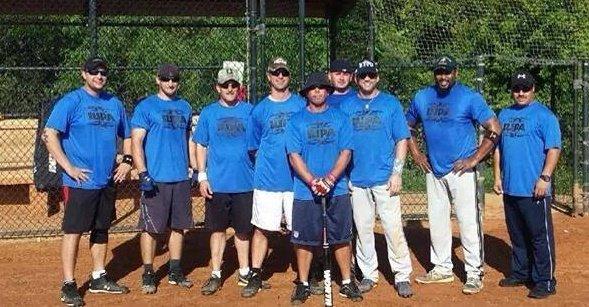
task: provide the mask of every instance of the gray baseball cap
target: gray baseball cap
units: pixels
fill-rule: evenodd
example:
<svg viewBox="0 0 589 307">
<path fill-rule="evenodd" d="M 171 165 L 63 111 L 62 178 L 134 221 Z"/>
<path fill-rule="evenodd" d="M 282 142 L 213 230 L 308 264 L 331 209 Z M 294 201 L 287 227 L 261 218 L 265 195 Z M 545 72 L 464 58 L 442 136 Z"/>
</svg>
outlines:
<svg viewBox="0 0 589 307">
<path fill-rule="evenodd" d="M 217 84 L 223 84 L 229 81 L 234 81 L 238 83 L 241 83 L 239 79 L 239 78 L 234 70 L 230 68 L 224 68 L 220 70 L 219 70 L 217 78 Z"/>
</svg>

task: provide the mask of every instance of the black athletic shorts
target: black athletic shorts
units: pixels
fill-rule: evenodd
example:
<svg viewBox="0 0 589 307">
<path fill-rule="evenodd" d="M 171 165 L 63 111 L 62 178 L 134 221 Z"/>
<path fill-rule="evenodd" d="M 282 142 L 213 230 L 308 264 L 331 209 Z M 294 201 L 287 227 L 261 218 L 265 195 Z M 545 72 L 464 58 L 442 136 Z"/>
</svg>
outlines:
<svg viewBox="0 0 589 307">
<path fill-rule="evenodd" d="M 65 210 L 62 225 L 63 232 L 67 234 L 79 234 L 96 229 L 101 230 L 109 230 L 111 223 L 116 217 L 115 205 L 116 197 L 116 190 L 114 186 L 110 185 L 101 189 L 83 189 L 64 186 L 63 191 Z"/>
<path fill-rule="evenodd" d="M 167 229 L 182 230 L 193 228 L 194 224 L 192 213 L 191 185 L 189 180 L 171 183 L 156 183 L 156 190 L 149 192 L 142 192 L 140 204 L 141 208 L 140 216 L 138 226 L 139 230 L 151 233 L 165 233 Z"/>
<path fill-rule="evenodd" d="M 205 227 L 211 231 L 215 232 L 224 231 L 231 226 L 237 234 L 248 234 L 252 231 L 253 227 L 251 223 L 252 213 L 253 191 L 241 193 L 214 193 L 212 199 L 207 199 L 205 203 Z"/>
</svg>

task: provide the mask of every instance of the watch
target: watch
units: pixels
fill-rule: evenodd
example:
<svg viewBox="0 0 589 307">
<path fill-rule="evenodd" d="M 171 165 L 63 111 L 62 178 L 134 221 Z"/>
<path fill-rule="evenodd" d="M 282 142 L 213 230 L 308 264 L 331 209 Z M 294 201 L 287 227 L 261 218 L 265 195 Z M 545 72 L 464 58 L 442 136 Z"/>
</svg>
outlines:
<svg viewBox="0 0 589 307">
<path fill-rule="evenodd" d="M 551 183 L 551 178 L 552 180 L 551 176 L 547 175 L 540 175 L 540 177 L 539 178 L 544 181 L 549 183 L 550 181 Z"/>
</svg>

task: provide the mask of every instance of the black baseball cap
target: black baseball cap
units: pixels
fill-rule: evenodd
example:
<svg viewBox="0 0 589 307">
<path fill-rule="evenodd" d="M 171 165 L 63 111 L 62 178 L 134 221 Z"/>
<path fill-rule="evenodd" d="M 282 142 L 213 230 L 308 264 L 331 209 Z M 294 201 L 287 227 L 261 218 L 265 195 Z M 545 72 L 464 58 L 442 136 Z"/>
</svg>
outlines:
<svg viewBox="0 0 589 307">
<path fill-rule="evenodd" d="M 454 71 L 457 67 L 458 66 L 456 62 L 452 56 L 446 55 L 447 56 L 443 56 L 436 60 L 433 71 L 435 72 L 433 73 L 440 72 L 449 72 Z"/>
<path fill-rule="evenodd" d="M 85 62 L 83 66 L 83 70 L 87 72 L 90 71 L 96 70 L 100 68 L 105 69 L 103 70 L 108 70 L 108 67 L 106 62 L 103 58 L 99 57 L 89 57 Z"/>
<path fill-rule="evenodd" d="M 331 61 L 329 69 L 330 72 L 346 72 L 353 73 L 354 69 L 353 65 L 351 63 L 348 59 L 338 59 Z"/>
<path fill-rule="evenodd" d="M 160 65 L 157 72 L 157 76 L 161 78 L 163 78 L 174 79 L 179 78 L 179 73 L 180 73 L 179 69 L 176 65 L 168 63 L 167 63 Z"/>
<path fill-rule="evenodd" d="M 313 72 L 308 76 L 306 81 L 303 87 L 299 92 L 301 95 L 306 97 L 307 92 L 311 89 L 315 88 L 316 87 L 322 87 L 327 89 L 330 94 L 334 91 L 333 87 L 327 78 L 327 74 L 320 72 Z"/>
<path fill-rule="evenodd" d="M 361 75 L 367 73 L 378 73 L 378 67 L 377 63 L 367 59 L 365 59 L 359 63 L 355 71 L 356 76 Z"/>
<path fill-rule="evenodd" d="M 521 70 L 517 71 L 512 75 L 510 85 L 511 89 L 518 88 L 530 88 L 534 86 L 535 86 L 535 80 L 532 74 L 525 70 Z"/>
</svg>

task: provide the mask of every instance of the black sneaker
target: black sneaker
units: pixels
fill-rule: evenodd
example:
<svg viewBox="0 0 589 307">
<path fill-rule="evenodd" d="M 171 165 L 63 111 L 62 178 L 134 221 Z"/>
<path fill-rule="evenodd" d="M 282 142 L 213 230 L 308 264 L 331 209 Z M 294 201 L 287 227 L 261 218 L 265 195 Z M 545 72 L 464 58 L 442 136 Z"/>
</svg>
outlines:
<svg viewBox="0 0 589 307">
<path fill-rule="evenodd" d="M 348 298 L 354 302 L 359 302 L 363 300 L 362 294 L 361 293 L 357 286 L 354 282 L 350 282 L 350 283 L 342 285 L 339 292 L 340 295 Z"/>
<path fill-rule="evenodd" d="M 254 273 L 252 272 L 246 286 L 242 289 L 241 294 L 242 297 L 249 298 L 255 296 L 262 288 L 262 281 L 261 274 L 259 273 Z"/>
<path fill-rule="evenodd" d="M 548 296 L 556 294 L 556 289 L 555 287 L 551 287 L 551 289 L 548 289 L 544 286 L 539 286 L 538 284 L 529 292 L 528 297 L 536 299 L 543 299 L 548 297 Z"/>
<path fill-rule="evenodd" d="M 201 293 L 204 295 L 211 295 L 218 291 L 221 287 L 222 286 L 222 282 L 221 278 L 215 276 L 211 276 L 205 283 L 201 288 Z"/>
<path fill-rule="evenodd" d="M 308 299 L 311 294 L 310 287 L 306 286 L 301 283 L 297 283 L 295 287 L 291 296 L 291 304 L 294 305 L 298 305 L 302 304 Z"/>
<path fill-rule="evenodd" d="M 177 285 L 184 288 L 190 288 L 193 286 L 193 282 L 186 278 L 182 272 L 180 271 L 170 271 L 168 277 L 168 283 L 173 285 Z"/>
<path fill-rule="evenodd" d="M 524 286 L 526 283 L 526 281 L 513 277 L 509 276 L 509 277 L 504 278 L 499 281 L 499 286 L 502 287 L 513 287 Z"/>
<path fill-rule="evenodd" d="M 61 289 L 61 293 L 60 297 L 62 302 L 68 306 L 82 306 L 85 304 L 81 296 L 78 292 L 77 289 L 77 285 L 74 280 L 74 282 L 72 282 L 64 283 Z"/>
<path fill-rule="evenodd" d="M 142 274 L 142 285 L 141 289 L 144 294 L 152 294 L 156 293 L 157 289 L 156 285 L 155 276 L 154 272 L 150 271 L 147 271 Z"/>
<path fill-rule="evenodd" d="M 250 270 L 248 274 L 244 275 L 242 275 L 238 272 L 237 276 L 238 274 L 237 282 L 238 286 L 244 287 L 247 286 L 249 280 L 251 275 L 252 275 L 252 271 Z"/>
<path fill-rule="evenodd" d="M 117 284 L 117 283 L 109 278 L 105 272 L 97 279 L 91 278 L 89 289 L 90 293 L 100 293 L 121 294 L 125 294 L 130 292 L 126 286 Z"/>
</svg>

